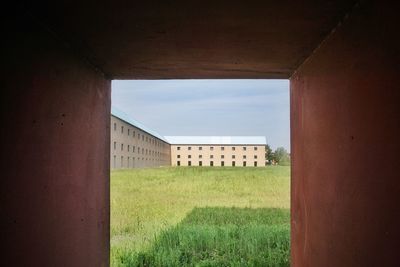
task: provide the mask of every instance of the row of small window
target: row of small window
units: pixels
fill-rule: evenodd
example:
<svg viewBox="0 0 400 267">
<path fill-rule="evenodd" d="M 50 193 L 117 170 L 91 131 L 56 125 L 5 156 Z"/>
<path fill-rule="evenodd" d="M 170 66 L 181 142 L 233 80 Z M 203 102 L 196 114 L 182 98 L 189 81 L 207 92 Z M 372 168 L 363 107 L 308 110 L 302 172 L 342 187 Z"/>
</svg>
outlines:
<svg viewBox="0 0 400 267">
<path fill-rule="evenodd" d="M 142 138 L 142 141 L 150 142 L 152 144 L 158 146 L 164 147 L 164 143 L 163 143 L 159 141 L 155 138 L 153 138 L 146 136 L 143 134 L 137 133 L 137 135 L 138 139 Z M 127 134 L 129 137 L 131 133 L 131 129 L 129 127 L 127 130 Z M 114 123 L 114 131 L 117 131 L 117 125 L 118 124 Z M 125 133 L 124 132 L 124 126 L 121 126 L 121 134 Z M 133 137 L 137 136 L 136 135 L 136 133 L 133 129 L 132 134 Z"/>
<path fill-rule="evenodd" d="M 246 151 L 248 147 L 244 146 L 242 148 L 243 151 Z M 212 151 L 214 150 L 214 147 L 213 146 L 209 147 L 211 152 Z M 236 149 L 236 147 L 232 146 L 231 149 L 233 151 L 237 150 Z M 225 149 L 225 147 L 220 147 L 221 151 L 224 151 Z M 254 151 L 257 151 L 258 149 L 258 147 L 253 147 Z M 203 150 L 203 147 L 199 146 L 201 147 L 198 147 L 198 150 Z M 187 147 L 188 150 L 192 150 L 192 147 L 188 146 L 190 147 Z M 178 145 L 177 150 L 181 150 L 181 146 L 180 148 Z"/>
<path fill-rule="evenodd" d="M 223 159 L 226 157 L 223 155 L 221 155 L 221 159 Z M 232 159 L 234 159 L 237 157 L 234 155 L 232 155 Z M 243 159 L 245 159 L 248 157 L 245 155 L 243 155 Z M 257 159 L 258 158 L 257 155 L 254 155 L 254 159 Z M 200 158 L 200 159 L 204 157 L 201 155 L 199 155 L 198 158 Z M 190 155 L 188 155 L 189 160 L 191 158 L 193 157 Z M 211 160 L 213 157 L 214 159 L 214 155 L 210 155 Z M 181 155 L 177 155 L 177 158 L 181 158 Z"/>
<path fill-rule="evenodd" d="M 245 161 L 243 161 L 242 164 L 243 167 L 246 167 L 247 166 L 247 162 Z M 233 161 L 231 162 L 233 167 L 235 167 L 237 162 Z M 187 166 L 192 166 L 192 162 L 190 161 L 189 160 Z M 201 161 L 200 160 L 198 166 L 203 166 L 203 162 Z M 225 166 L 225 162 L 223 161 L 221 161 L 221 165 L 222 167 Z M 210 161 L 210 165 L 208 166 L 214 166 L 214 162 L 212 161 Z M 257 162 L 255 162 L 257 161 L 253 162 L 253 166 L 256 167 L 257 167 Z M 177 166 L 181 166 L 181 162 L 179 161 L 177 161 Z"/>
<path fill-rule="evenodd" d="M 153 155 L 159 156 L 164 154 L 158 151 L 154 151 L 138 147 L 137 146 L 137 151 L 140 155 L 140 152 L 142 152 L 142 154 L 150 155 L 155 156 Z M 124 149 L 124 145 L 122 142 L 120 145 L 120 150 L 123 151 Z M 114 150 L 118 149 L 117 148 L 117 142 L 114 142 Z M 127 145 L 127 152 L 130 152 L 130 145 Z M 132 146 L 132 151 L 134 154 L 136 146 Z"/>
<path fill-rule="evenodd" d="M 156 159 L 140 158 L 138 156 L 137 161 L 138 161 L 142 160 L 143 162 L 152 161 L 159 161 L 161 162 L 163 160 Z M 121 168 L 125 167 L 124 164 L 124 158 L 122 155 L 120 158 L 120 166 Z M 130 157 L 127 157 L 127 165 L 126 165 L 129 169 L 130 165 Z M 132 167 L 135 167 L 135 157 L 133 157 L 132 160 Z M 114 168 L 116 168 L 116 157 L 114 154 Z"/>
</svg>

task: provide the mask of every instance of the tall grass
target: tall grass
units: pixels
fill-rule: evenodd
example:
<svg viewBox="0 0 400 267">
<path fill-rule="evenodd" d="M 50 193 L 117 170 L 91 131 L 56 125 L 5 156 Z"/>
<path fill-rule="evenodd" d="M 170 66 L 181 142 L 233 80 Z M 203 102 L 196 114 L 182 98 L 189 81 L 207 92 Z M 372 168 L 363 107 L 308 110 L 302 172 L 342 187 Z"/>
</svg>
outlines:
<svg viewBox="0 0 400 267">
<path fill-rule="evenodd" d="M 272 167 L 262 168 L 168 168 L 122 171 L 113 171 L 111 179 L 111 262 L 113 266 L 287 266 L 289 261 L 289 167 Z M 226 207 L 242 207 L 241 209 Z"/>
</svg>

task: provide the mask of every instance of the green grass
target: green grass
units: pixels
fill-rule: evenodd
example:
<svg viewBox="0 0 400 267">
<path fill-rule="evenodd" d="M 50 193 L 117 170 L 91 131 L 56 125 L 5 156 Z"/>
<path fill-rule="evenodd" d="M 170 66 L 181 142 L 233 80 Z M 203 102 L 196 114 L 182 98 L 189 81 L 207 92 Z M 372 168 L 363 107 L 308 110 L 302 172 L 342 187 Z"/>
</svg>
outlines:
<svg viewBox="0 0 400 267">
<path fill-rule="evenodd" d="M 213 167 L 167 168 L 113 171 L 111 176 L 111 266 L 289 266 L 289 181 L 290 171 L 289 167 L 272 166 L 264 168 L 219 168 Z"/>
</svg>

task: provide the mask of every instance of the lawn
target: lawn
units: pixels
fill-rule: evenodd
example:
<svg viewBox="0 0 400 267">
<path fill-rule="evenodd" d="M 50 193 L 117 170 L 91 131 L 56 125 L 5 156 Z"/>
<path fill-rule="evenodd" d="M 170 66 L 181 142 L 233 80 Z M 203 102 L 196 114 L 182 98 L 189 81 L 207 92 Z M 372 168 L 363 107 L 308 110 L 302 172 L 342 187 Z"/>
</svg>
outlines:
<svg viewBox="0 0 400 267">
<path fill-rule="evenodd" d="M 127 170 L 112 171 L 111 176 L 111 266 L 289 266 L 289 227 L 290 167 L 271 166 L 262 168 L 218 167 L 189 167 Z"/>
</svg>

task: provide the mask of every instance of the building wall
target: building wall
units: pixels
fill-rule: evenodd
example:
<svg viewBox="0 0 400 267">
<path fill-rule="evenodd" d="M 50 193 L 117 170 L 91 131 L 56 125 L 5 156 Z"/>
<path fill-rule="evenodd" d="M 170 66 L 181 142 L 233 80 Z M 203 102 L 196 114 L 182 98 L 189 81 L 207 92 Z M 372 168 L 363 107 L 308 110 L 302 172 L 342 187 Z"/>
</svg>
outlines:
<svg viewBox="0 0 400 267">
<path fill-rule="evenodd" d="M 293 266 L 399 266 L 400 214 L 400 177 L 399 173 L 400 159 L 399 155 L 400 147 L 400 88 L 399 83 L 400 63 L 400 40 L 398 36 L 399 4 L 395 1 L 360 1 L 360 5 L 349 16 L 321 45 L 291 78 L 291 132 L 292 140 L 291 241 L 291 261 Z"/>
<path fill-rule="evenodd" d="M 1 218 L 2 266 L 109 266 L 109 157 L 111 82 L 72 51 L 41 24 L 34 21 L 22 11 L 7 10 L 8 19 L 3 26 L 9 31 L 3 32 L 2 57 L 2 95 L 0 99 L 1 133 L 0 144 L 3 151 L 0 185 Z"/>
<path fill-rule="evenodd" d="M 214 166 L 225 166 L 233 166 L 233 162 L 235 162 L 235 166 L 243 166 L 245 161 L 246 166 L 250 167 L 258 166 L 258 167 L 265 166 L 265 145 L 197 145 L 171 145 L 171 154 L 172 166 L 178 166 L 178 161 L 180 162 L 179 166 L 188 166 L 190 161 L 192 166 L 199 166 L 201 160 L 203 166 L 210 166 L 212 161 Z"/>
<path fill-rule="evenodd" d="M 171 163 L 170 153 L 171 154 L 170 144 L 114 116 L 111 116 L 111 121 L 110 164 L 112 169 L 138 168 L 149 167 L 169 166 Z"/>
</svg>

